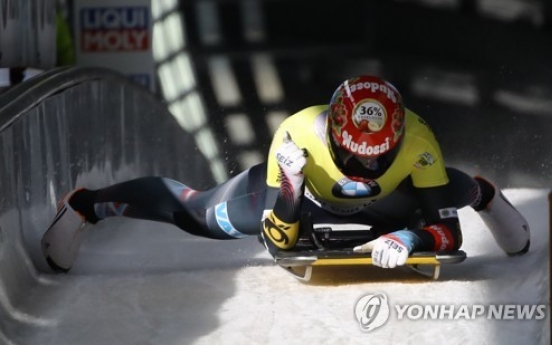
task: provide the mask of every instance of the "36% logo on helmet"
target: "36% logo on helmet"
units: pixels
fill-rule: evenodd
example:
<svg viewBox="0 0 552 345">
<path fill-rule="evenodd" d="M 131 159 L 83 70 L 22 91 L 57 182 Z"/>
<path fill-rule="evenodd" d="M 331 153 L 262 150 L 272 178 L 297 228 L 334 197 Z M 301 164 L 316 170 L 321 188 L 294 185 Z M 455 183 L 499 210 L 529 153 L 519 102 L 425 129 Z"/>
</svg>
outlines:
<svg viewBox="0 0 552 345">
<path fill-rule="evenodd" d="M 359 105 L 356 109 L 353 117 L 353 121 L 356 126 L 362 131 L 367 132 L 375 132 L 380 131 L 383 127 L 385 123 L 386 119 L 385 110 L 380 104 L 372 102 L 364 102 Z"/>
</svg>

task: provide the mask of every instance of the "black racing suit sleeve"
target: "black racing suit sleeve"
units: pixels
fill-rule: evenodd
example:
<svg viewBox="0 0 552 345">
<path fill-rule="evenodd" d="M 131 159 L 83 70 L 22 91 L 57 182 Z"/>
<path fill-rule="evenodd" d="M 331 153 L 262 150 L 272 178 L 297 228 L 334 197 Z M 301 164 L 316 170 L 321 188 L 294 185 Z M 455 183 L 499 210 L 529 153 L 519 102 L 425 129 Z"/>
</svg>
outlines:
<svg viewBox="0 0 552 345">
<path fill-rule="evenodd" d="M 419 251 L 454 251 L 459 249 L 462 243 L 462 233 L 456 207 L 453 202 L 451 191 L 449 184 L 441 186 L 426 188 L 416 188 L 416 194 L 420 201 L 421 208 L 424 224 L 419 228 L 410 230 L 419 237 L 420 241 L 414 250 Z"/>
</svg>

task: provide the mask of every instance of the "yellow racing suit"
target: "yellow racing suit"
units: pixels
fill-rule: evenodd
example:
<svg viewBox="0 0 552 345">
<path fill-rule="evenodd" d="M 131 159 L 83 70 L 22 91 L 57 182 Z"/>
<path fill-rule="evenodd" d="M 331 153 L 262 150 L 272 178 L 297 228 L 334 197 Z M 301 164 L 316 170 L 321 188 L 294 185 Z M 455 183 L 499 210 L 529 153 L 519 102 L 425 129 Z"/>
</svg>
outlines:
<svg viewBox="0 0 552 345">
<path fill-rule="evenodd" d="M 429 191 L 429 197 L 424 197 L 422 192 L 422 208 L 430 222 L 423 229 L 412 229 L 424 240 L 419 249 L 428 250 L 450 250 L 457 249 L 461 242 L 460 230 L 455 206 L 447 195 L 446 185 L 450 182 L 439 145 L 431 129 L 423 119 L 407 108 L 405 116 L 405 132 L 401 146 L 394 161 L 384 174 L 373 180 L 366 182 L 353 181 L 342 174 L 333 161 L 328 147 L 326 123 L 328 106 L 311 106 L 289 117 L 281 124 L 273 138 L 267 162 L 267 187 L 276 189 L 280 188 L 281 175 L 275 152 L 282 143 L 287 132 L 298 147 L 303 148 L 307 154 L 307 162 L 303 169 L 304 179 L 304 196 L 323 209 L 337 216 L 344 216 L 356 214 L 370 208 L 373 203 L 390 195 L 406 179 L 410 177 L 414 190 Z M 264 235 L 279 249 L 289 249 L 294 247 L 299 235 L 300 206 L 277 201 L 274 208 L 265 210 L 263 225 Z M 288 205 L 278 208 L 278 204 Z"/>
</svg>

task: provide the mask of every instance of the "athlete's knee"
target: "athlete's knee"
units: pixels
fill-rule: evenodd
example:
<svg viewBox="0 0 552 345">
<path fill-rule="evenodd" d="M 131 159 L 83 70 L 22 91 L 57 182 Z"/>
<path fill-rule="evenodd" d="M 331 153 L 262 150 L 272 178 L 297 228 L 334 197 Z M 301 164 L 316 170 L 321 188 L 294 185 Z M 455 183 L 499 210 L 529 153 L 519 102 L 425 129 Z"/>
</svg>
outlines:
<svg viewBox="0 0 552 345">
<path fill-rule="evenodd" d="M 163 177 L 161 180 L 165 186 L 176 199 L 182 202 L 187 200 L 195 191 L 195 190 L 184 184 L 175 180 L 168 178 Z"/>
</svg>

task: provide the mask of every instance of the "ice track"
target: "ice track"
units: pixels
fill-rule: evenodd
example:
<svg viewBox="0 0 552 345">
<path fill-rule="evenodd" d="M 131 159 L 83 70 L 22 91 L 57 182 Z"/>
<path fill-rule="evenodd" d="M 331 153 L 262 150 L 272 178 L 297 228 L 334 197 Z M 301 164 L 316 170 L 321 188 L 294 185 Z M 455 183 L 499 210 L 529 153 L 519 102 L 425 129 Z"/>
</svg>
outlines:
<svg viewBox="0 0 552 345">
<path fill-rule="evenodd" d="M 335 344 L 464 344 L 477 339 L 477 344 L 548 344 L 550 340 L 548 308 L 545 320 L 490 320 L 485 318 L 450 320 L 398 320 L 394 313 L 385 325 L 369 333 L 361 332 L 353 312 L 356 301 L 366 294 L 379 292 L 387 294 L 390 304 L 417 304 L 424 305 L 447 304 L 549 304 L 549 234 L 547 190 L 518 189 L 505 193 L 529 220 L 532 231 L 532 248 L 527 256 L 510 258 L 501 253 L 477 215 L 468 208 L 460 211 L 464 232 L 464 248 L 469 257 L 463 264 L 444 268 L 440 281 L 425 280 L 405 270 L 390 271 L 372 267 L 341 269 L 315 269 L 312 283 L 301 283 L 273 264 L 256 239 L 217 241 L 194 238 L 173 227 L 145 221 L 114 219 L 99 224 L 88 234 L 73 270 L 67 275 L 43 275 L 41 283 L 34 287 L 20 307 L 35 323 L 9 342 L 17 344 L 67 345 L 118 344 L 293 344 L 312 343 Z"/>
</svg>

